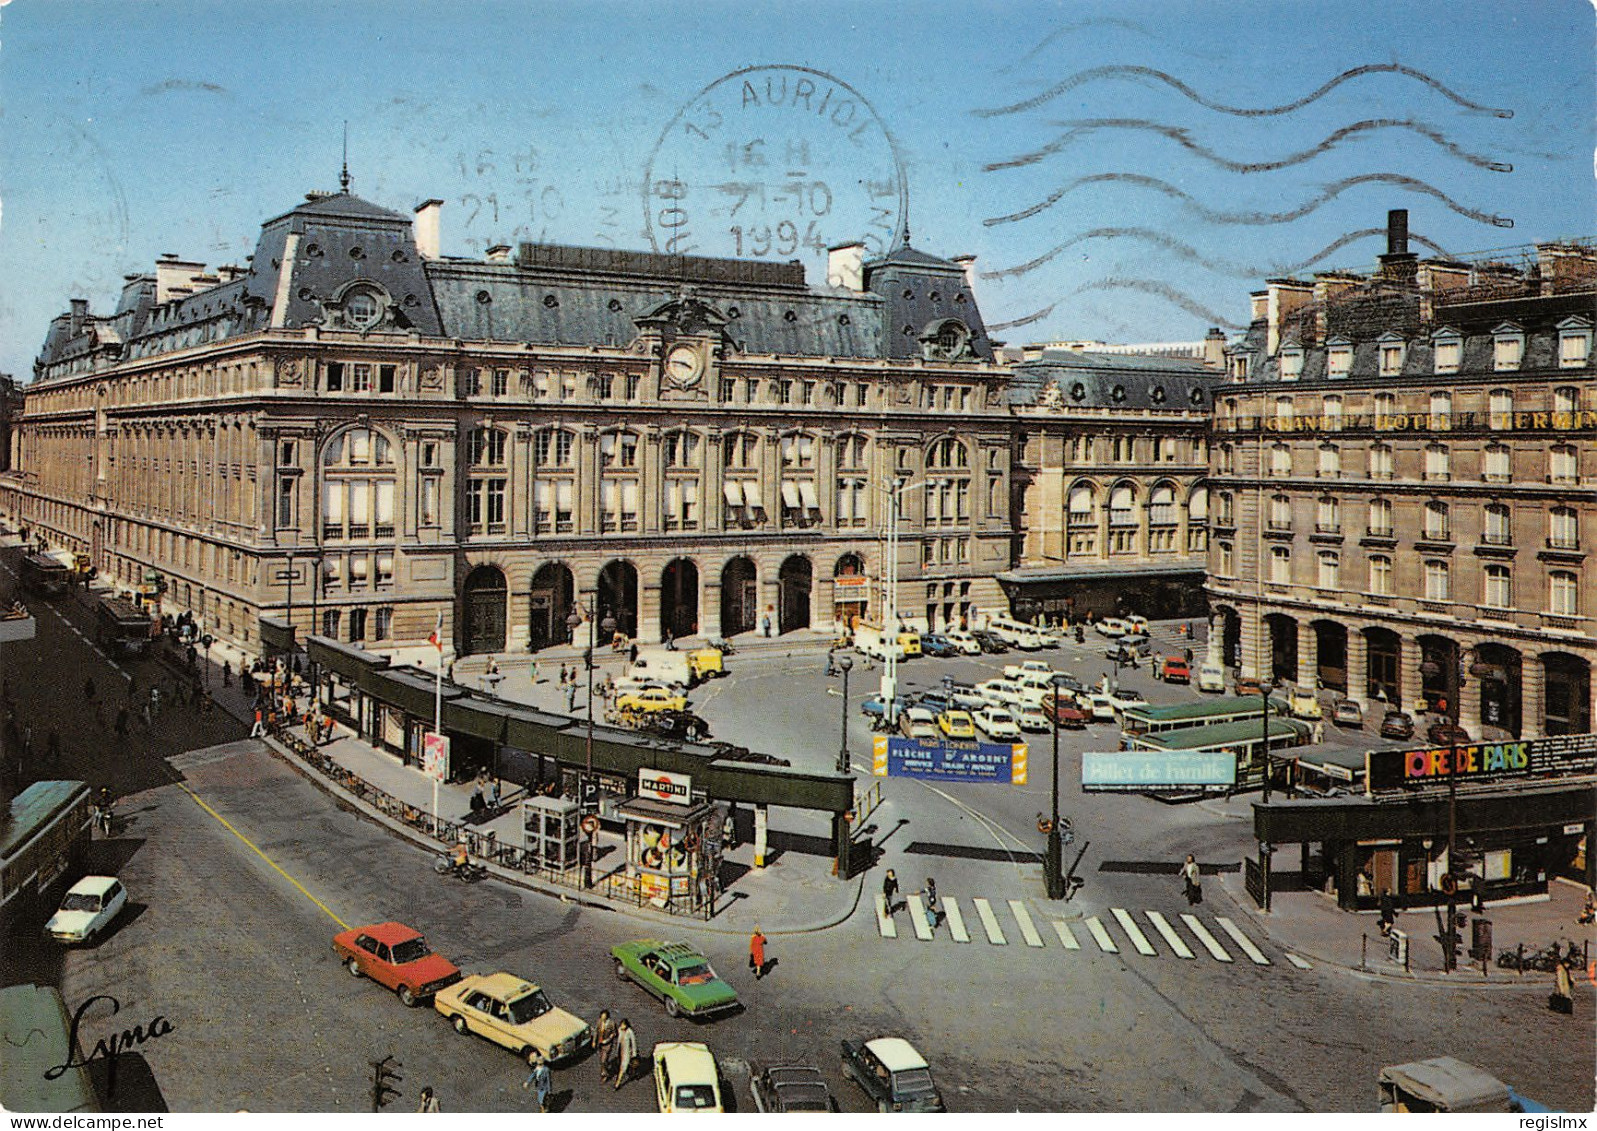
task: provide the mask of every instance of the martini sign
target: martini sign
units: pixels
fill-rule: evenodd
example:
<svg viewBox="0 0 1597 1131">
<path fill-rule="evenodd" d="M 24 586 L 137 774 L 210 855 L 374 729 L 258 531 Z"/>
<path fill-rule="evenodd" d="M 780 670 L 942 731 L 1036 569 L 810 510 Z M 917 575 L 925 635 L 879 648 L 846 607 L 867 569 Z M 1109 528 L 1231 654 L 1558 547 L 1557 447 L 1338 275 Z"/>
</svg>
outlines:
<svg viewBox="0 0 1597 1131">
<path fill-rule="evenodd" d="M 639 769 L 639 796 L 671 804 L 686 806 L 691 805 L 691 776 L 650 769 Z"/>
</svg>

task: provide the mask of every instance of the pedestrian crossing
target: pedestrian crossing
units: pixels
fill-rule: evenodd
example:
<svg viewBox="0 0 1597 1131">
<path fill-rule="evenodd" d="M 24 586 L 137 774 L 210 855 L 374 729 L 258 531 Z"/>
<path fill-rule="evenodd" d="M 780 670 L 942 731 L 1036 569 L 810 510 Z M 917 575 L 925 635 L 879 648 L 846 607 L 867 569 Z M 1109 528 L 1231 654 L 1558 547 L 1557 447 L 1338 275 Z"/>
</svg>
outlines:
<svg viewBox="0 0 1597 1131">
<path fill-rule="evenodd" d="M 925 902 L 919 895 L 910 895 L 896 910 L 906 913 L 916 941 L 970 944 L 978 936 L 991 946 L 1006 947 L 1015 932 L 1029 949 L 1060 947 L 1068 951 L 1144 957 L 1196 961 L 1203 953 L 1216 962 L 1235 966 L 1241 958 L 1255 967 L 1289 968 L 1278 964 L 1230 917 L 1215 914 L 1206 919 L 1192 912 L 1169 915 L 1157 910 L 1110 907 L 1106 912 L 1069 919 L 1057 918 L 1018 899 L 996 900 L 980 897 L 941 897 L 938 922 L 931 922 Z M 875 899 L 878 935 L 885 940 L 899 938 L 899 921 L 879 895 Z M 1313 966 L 1296 954 L 1282 952 L 1291 969 L 1308 970 Z"/>
</svg>

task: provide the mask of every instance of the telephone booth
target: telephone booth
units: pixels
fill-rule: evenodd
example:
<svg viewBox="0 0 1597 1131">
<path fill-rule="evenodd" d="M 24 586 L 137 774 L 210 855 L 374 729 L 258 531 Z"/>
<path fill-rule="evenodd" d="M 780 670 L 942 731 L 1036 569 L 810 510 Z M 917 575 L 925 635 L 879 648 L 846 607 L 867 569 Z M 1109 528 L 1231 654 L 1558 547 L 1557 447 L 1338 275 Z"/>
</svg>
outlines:
<svg viewBox="0 0 1597 1131">
<path fill-rule="evenodd" d="M 577 801 L 565 798 L 536 795 L 523 800 L 522 807 L 524 839 L 523 848 L 530 855 L 536 855 L 544 869 L 562 872 L 578 866 L 580 807 Z"/>
</svg>

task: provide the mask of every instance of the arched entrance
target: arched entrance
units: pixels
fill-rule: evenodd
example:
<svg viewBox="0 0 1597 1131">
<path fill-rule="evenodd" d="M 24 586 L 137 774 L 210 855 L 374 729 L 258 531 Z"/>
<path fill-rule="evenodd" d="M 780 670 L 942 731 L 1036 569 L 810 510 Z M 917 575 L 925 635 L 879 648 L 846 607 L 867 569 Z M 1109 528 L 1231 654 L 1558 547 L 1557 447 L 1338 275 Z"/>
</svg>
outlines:
<svg viewBox="0 0 1597 1131">
<path fill-rule="evenodd" d="M 1420 653 L 1420 698 L 1424 700 L 1426 709 L 1447 714 L 1455 708 L 1459 676 L 1459 651 L 1457 643 L 1449 638 L 1433 635 L 1425 635 L 1418 638 Z"/>
<path fill-rule="evenodd" d="M 1287 614 L 1273 613 L 1265 616 L 1265 627 L 1268 635 L 1269 657 L 1269 676 L 1278 682 L 1295 683 L 1298 669 L 1298 632 L 1296 620 Z"/>
<path fill-rule="evenodd" d="M 461 643 L 463 655 L 504 651 L 506 635 L 507 584 L 504 573 L 496 567 L 484 565 L 475 568 L 467 576 L 462 586 L 463 630 Z"/>
<path fill-rule="evenodd" d="M 1219 628 L 1221 645 L 1220 658 L 1222 665 L 1233 667 L 1239 666 L 1241 662 L 1241 616 L 1235 609 L 1230 607 L 1221 607 L 1218 611 L 1221 622 Z"/>
<path fill-rule="evenodd" d="M 1347 628 L 1336 621 L 1320 620 L 1313 623 L 1316 641 L 1317 676 L 1323 687 L 1347 694 Z"/>
<path fill-rule="evenodd" d="M 784 561 L 779 572 L 779 588 L 778 631 L 783 634 L 796 630 L 811 627 L 811 595 L 813 583 L 813 568 L 809 559 L 802 555 L 792 555 Z"/>
<path fill-rule="evenodd" d="M 834 609 L 833 619 L 838 626 L 849 629 L 867 617 L 869 589 L 862 557 L 854 553 L 841 555 L 835 564 L 833 573 Z"/>
<path fill-rule="evenodd" d="M 530 590 L 529 633 L 529 651 L 535 651 L 566 641 L 570 634 L 567 622 L 574 600 L 574 579 L 571 570 L 558 563 L 548 563 L 541 567 L 533 577 Z"/>
<path fill-rule="evenodd" d="M 615 560 L 607 564 L 600 572 L 598 579 L 596 616 L 601 623 L 607 614 L 615 618 L 617 631 L 630 638 L 637 636 L 637 571 L 630 562 Z"/>
<path fill-rule="evenodd" d="M 687 637 L 698 633 L 699 607 L 699 577 L 697 567 L 691 560 L 679 558 L 668 563 L 661 575 L 660 621 L 662 640 L 667 630 L 674 639 Z"/>
<path fill-rule="evenodd" d="M 758 611 L 758 597 L 756 567 L 748 557 L 737 557 L 728 562 L 722 570 L 721 587 L 720 631 L 723 638 L 754 630 Z"/>
<path fill-rule="evenodd" d="M 1507 731 L 1514 737 L 1519 737 L 1522 724 L 1522 657 L 1517 650 L 1501 644 L 1485 643 L 1476 647 L 1477 661 L 1470 670 L 1479 680 L 1480 706 L 1479 724 L 1483 727 L 1496 728 Z"/>
<path fill-rule="evenodd" d="M 1363 630 L 1366 653 L 1367 680 L 1366 695 L 1372 701 L 1383 700 L 1389 703 L 1394 710 L 1402 707 L 1402 684 L 1400 671 L 1401 643 L 1397 634 L 1389 629 L 1374 627 Z"/>
<path fill-rule="evenodd" d="M 1588 662 L 1571 654 L 1556 652 L 1542 654 L 1541 659 L 1545 675 L 1543 733 L 1547 735 L 1583 734 L 1591 731 L 1590 666 Z"/>
</svg>

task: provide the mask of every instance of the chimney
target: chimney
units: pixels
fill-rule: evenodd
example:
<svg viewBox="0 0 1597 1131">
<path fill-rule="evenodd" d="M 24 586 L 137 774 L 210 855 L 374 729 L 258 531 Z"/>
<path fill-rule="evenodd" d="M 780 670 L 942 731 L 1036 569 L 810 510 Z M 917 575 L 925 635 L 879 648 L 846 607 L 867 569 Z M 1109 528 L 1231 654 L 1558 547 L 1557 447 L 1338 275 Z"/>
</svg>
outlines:
<svg viewBox="0 0 1597 1131">
<path fill-rule="evenodd" d="M 1267 318 L 1269 306 L 1269 291 L 1262 290 L 1250 292 L 1250 320 L 1257 323 Z"/>
<path fill-rule="evenodd" d="M 510 263 L 511 246 L 501 244 L 492 246 L 486 249 L 486 260 L 491 263 Z"/>
<path fill-rule="evenodd" d="M 436 259 L 440 257 L 440 216 L 443 200 L 434 198 L 423 202 L 415 208 L 415 218 L 413 224 L 413 236 L 418 252 L 423 258 Z"/>
<path fill-rule="evenodd" d="M 192 292 L 196 277 L 203 274 L 204 266 L 202 262 L 183 261 L 173 253 L 163 253 L 156 263 L 156 277 L 157 289 L 155 301 L 159 304 Z"/>
<path fill-rule="evenodd" d="M 1356 289 L 1364 282 L 1364 277 L 1354 272 L 1329 271 L 1316 273 L 1314 279 L 1313 300 L 1317 306 L 1315 330 L 1316 340 L 1323 342 L 1329 335 L 1329 325 L 1328 308 L 1347 293 Z"/>
<path fill-rule="evenodd" d="M 1225 334 L 1217 327 L 1211 327 L 1208 332 L 1203 342 L 1203 362 L 1207 368 L 1217 371 L 1224 371 L 1224 354 L 1226 342 Z"/>
<path fill-rule="evenodd" d="M 1415 281 L 1417 270 L 1417 256 L 1408 250 L 1408 213 L 1406 209 L 1395 209 L 1388 212 L 1387 229 L 1387 252 L 1380 257 L 1380 277 L 1385 281 L 1409 284 Z"/>
<path fill-rule="evenodd" d="M 1274 356 L 1278 350 L 1282 329 L 1290 314 L 1313 301 L 1313 289 L 1311 285 L 1292 278 L 1267 279 L 1267 356 Z"/>
<path fill-rule="evenodd" d="M 970 254 L 953 256 L 951 261 L 960 266 L 964 274 L 966 290 L 973 298 L 976 280 L 974 266 L 977 256 Z"/>
<path fill-rule="evenodd" d="M 76 337 L 81 333 L 84 321 L 88 313 L 88 299 L 74 298 L 70 300 L 69 331 L 69 337 Z"/>
<path fill-rule="evenodd" d="M 227 264 L 218 266 L 216 270 L 218 279 L 224 284 L 235 280 L 246 274 L 245 270 L 237 265 Z"/>
<path fill-rule="evenodd" d="M 864 244 L 856 242 L 829 247 L 828 253 L 827 282 L 829 286 L 844 288 L 857 292 L 864 290 L 863 269 Z"/>
</svg>

